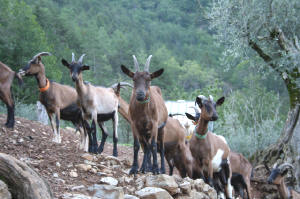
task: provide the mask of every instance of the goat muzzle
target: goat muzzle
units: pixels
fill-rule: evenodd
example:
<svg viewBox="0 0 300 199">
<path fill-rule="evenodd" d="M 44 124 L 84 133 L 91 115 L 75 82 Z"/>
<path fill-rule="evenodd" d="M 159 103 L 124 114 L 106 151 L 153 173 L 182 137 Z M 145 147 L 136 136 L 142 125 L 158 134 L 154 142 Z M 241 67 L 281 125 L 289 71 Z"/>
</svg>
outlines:
<svg viewBox="0 0 300 199">
<path fill-rule="evenodd" d="M 21 76 L 25 76 L 26 75 L 26 71 L 22 69 L 21 68 L 17 74 Z"/>
<path fill-rule="evenodd" d="M 138 92 L 136 95 L 137 102 L 138 101 L 144 101 L 146 96 L 144 93 L 145 92 Z"/>
</svg>

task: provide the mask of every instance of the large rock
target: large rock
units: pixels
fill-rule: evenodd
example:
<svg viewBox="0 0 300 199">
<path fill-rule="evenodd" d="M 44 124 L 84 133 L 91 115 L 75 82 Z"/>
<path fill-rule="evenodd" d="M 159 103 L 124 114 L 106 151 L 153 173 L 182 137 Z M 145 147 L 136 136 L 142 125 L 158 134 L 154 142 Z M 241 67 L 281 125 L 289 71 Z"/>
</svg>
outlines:
<svg viewBox="0 0 300 199">
<path fill-rule="evenodd" d="M 3 199 L 10 199 L 12 198 L 10 192 L 9 193 L 8 188 L 7 186 L 4 182 L 0 180 L 0 198 Z"/>
<path fill-rule="evenodd" d="M 124 199 L 140 199 L 138 197 L 131 195 L 125 194 Z"/>
<path fill-rule="evenodd" d="M 95 197 L 92 198 L 91 196 L 90 196 L 79 194 L 65 193 L 64 195 L 63 193 L 62 199 L 99 199 Z"/>
<path fill-rule="evenodd" d="M 114 179 L 116 178 L 108 177 L 104 177 L 100 179 L 100 181 L 101 183 L 115 186 L 118 185 L 118 180 Z"/>
<path fill-rule="evenodd" d="M 39 176 L 36 172 L 25 164 L 25 163 L 18 160 L 11 156 L 6 154 L 0 153 L 0 177 L 9 187 L 11 192 L 12 198 L 17 199 L 24 199 L 22 198 L 31 199 L 52 199 L 53 195 L 50 187 L 44 179 Z"/>
<path fill-rule="evenodd" d="M 139 198 L 144 199 L 173 199 L 173 197 L 165 190 L 161 188 L 155 187 L 146 187 L 140 190 L 135 192 L 135 193 Z"/>
<path fill-rule="evenodd" d="M 217 194 L 215 190 L 207 184 L 201 179 L 196 179 L 195 181 L 194 179 L 194 184 L 195 188 L 198 192 L 202 192 L 208 195 L 209 197 L 209 198 L 213 199 L 217 199 Z"/>
<path fill-rule="evenodd" d="M 94 193 L 93 197 L 97 197 L 103 199 L 124 199 L 124 193 L 122 188 L 121 187 L 117 187 L 109 185 L 100 185 L 96 184 L 88 188 L 88 190 Z"/>
<path fill-rule="evenodd" d="M 173 195 L 180 192 L 178 185 L 173 177 L 165 174 L 160 174 L 162 175 L 151 175 L 146 177 L 146 179 L 145 186 L 152 187 L 158 187 L 166 190 L 172 195 Z"/>
</svg>

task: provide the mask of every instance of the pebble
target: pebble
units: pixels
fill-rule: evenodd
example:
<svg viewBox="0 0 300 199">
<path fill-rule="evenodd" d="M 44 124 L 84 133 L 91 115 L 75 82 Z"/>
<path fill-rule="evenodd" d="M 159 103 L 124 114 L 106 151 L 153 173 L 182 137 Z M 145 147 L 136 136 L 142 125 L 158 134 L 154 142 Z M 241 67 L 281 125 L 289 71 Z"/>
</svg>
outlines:
<svg viewBox="0 0 300 199">
<path fill-rule="evenodd" d="M 56 172 L 55 174 L 54 172 L 53 177 L 58 178 L 58 174 Z"/>
</svg>

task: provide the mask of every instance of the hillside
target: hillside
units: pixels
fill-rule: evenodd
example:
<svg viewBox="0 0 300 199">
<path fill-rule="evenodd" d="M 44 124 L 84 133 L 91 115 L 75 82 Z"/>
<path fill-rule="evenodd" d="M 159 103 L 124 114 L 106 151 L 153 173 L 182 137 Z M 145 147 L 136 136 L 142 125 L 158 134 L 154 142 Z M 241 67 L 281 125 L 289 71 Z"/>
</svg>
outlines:
<svg viewBox="0 0 300 199">
<path fill-rule="evenodd" d="M 192 198 L 200 195 L 196 194 L 213 194 L 214 191 L 198 180 L 197 181 L 182 179 L 177 175 L 170 177 L 163 175 L 157 179 L 150 174 L 138 174 L 135 178 L 128 175 L 132 159 L 132 148 L 127 146 L 119 146 L 119 157 L 115 158 L 111 156 L 112 152 L 112 145 L 106 142 L 104 153 L 100 155 L 90 155 L 77 150 L 77 145 L 80 138 L 70 130 L 62 129 L 62 144 L 56 144 L 51 142 L 51 128 L 34 121 L 30 121 L 22 118 L 16 118 L 16 126 L 14 130 L 9 130 L 1 126 L 0 131 L 0 153 L 6 153 L 26 163 L 48 181 L 53 192 L 56 198 L 88 198 L 100 193 L 97 186 L 102 186 L 99 184 L 108 184 L 117 185 L 117 187 L 122 187 L 122 193 L 136 195 L 137 191 L 148 185 L 156 186 L 160 186 L 156 181 L 168 182 L 165 188 L 174 198 Z M 270 192 L 274 192 L 274 187 L 269 185 L 259 184 L 254 184 L 254 195 L 258 198 L 262 198 L 265 194 L 269 195 Z M 3 124 L 6 116 L 0 114 L 0 124 Z M 259 175 L 257 171 L 254 177 L 262 179 L 264 174 Z M 119 193 L 114 187 L 114 194 Z M 185 188 L 186 184 L 189 184 L 190 188 Z M 75 194 L 83 194 L 80 197 Z M 187 197 L 187 192 L 191 194 Z M 142 151 L 139 159 L 141 160 Z M 174 185 L 174 179 L 177 184 Z"/>
</svg>

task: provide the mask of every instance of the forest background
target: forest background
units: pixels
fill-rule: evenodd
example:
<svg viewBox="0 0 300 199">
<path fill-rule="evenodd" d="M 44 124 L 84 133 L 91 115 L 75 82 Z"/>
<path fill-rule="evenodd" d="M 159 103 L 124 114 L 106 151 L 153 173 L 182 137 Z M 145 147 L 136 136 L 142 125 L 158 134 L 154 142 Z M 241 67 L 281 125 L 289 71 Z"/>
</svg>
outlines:
<svg viewBox="0 0 300 199">
<path fill-rule="evenodd" d="M 224 55 L 224 47 L 216 39 L 214 30 L 209 28 L 210 21 L 207 14 L 211 5 L 211 0 L 102 0 L 91 0 L 87 1 L 75 0 L 2 0 L 0 7 L 0 60 L 16 71 L 25 65 L 36 53 L 43 51 L 51 52 L 52 56 L 43 57 L 47 77 L 57 82 L 74 86 L 68 71 L 61 63 L 62 57 L 70 61 L 72 51 L 78 57 L 85 52 L 84 63 L 91 66 L 91 70 L 84 73 L 84 79 L 96 85 L 109 86 L 120 81 L 132 82 L 120 71 L 120 65 L 123 64 L 133 69 L 132 55 L 135 54 L 140 63 L 144 63 L 148 55 L 153 55 L 150 67 L 150 72 L 163 67 L 165 71 L 161 77 L 154 80 L 152 84 L 160 86 L 165 100 L 194 100 L 198 94 L 213 95 L 215 99 L 223 95 L 226 96 L 225 104 L 217 109 L 221 117 L 215 124 L 214 132 L 225 136 L 233 150 L 241 152 L 248 157 L 258 150 L 263 149 L 277 140 L 283 128 L 289 108 L 287 92 L 282 80 L 270 69 L 261 68 L 259 71 L 250 61 L 256 57 L 233 59 Z M 35 78 L 25 78 L 25 87 L 19 88 L 14 85 L 13 89 L 16 102 L 16 114 L 36 121 L 35 111 L 38 98 L 38 89 Z M 130 126 L 120 115 L 119 134 L 121 143 L 128 144 L 132 143 Z M 131 93 L 130 89 L 121 91 L 122 96 L 128 101 Z M 0 109 L 0 113 L 6 113 L 6 109 L 2 103 Z"/>
</svg>

